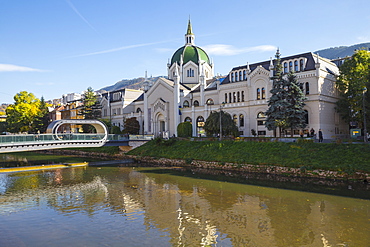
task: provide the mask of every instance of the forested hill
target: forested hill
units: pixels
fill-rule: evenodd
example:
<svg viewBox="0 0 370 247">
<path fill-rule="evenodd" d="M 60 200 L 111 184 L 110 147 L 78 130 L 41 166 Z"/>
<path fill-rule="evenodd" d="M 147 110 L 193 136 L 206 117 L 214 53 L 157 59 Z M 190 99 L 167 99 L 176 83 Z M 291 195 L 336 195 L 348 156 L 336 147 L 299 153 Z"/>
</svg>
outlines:
<svg viewBox="0 0 370 247">
<path fill-rule="evenodd" d="M 131 89 L 138 89 L 142 88 L 143 84 L 143 83 L 145 80 L 145 78 L 141 77 L 137 78 L 131 79 L 124 79 L 120 81 L 119 81 L 113 85 L 105 87 L 100 89 L 102 91 L 113 91 L 124 88 Z M 150 81 L 154 83 L 159 77 L 152 77 L 148 78 L 148 81 Z"/>
<path fill-rule="evenodd" d="M 335 47 L 319 50 L 313 53 L 319 54 L 322 58 L 323 57 L 330 59 L 343 58 L 348 56 L 352 56 L 355 50 L 364 48 L 369 49 L 370 47 L 370 41 L 369 43 L 365 43 L 357 44 L 350 46 L 345 46 Z"/>
</svg>

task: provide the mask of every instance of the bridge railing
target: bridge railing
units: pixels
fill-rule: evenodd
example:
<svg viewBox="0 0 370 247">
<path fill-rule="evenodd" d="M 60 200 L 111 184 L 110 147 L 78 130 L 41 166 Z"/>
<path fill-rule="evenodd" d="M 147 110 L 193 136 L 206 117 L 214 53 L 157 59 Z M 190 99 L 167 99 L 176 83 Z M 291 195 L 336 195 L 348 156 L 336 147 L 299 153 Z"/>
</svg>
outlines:
<svg viewBox="0 0 370 247">
<path fill-rule="evenodd" d="M 65 133 L 61 134 L 27 134 L 21 135 L 23 134 L 17 135 L 0 135 L 0 144 L 12 143 L 31 142 L 38 142 L 59 141 L 72 141 L 98 141 L 102 140 L 106 136 L 103 134 L 89 134 L 83 133 L 85 134 L 71 133 Z"/>
</svg>

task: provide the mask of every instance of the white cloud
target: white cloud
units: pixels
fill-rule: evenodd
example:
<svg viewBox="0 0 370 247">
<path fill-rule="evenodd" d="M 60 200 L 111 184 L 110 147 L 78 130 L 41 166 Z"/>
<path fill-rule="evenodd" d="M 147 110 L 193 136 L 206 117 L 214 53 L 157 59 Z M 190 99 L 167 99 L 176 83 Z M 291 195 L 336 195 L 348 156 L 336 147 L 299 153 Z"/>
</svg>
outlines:
<svg viewBox="0 0 370 247">
<path fill-rule="evenodd" d="M 272 51 L 278 49 L 274 46 L 270 45 L 264 45 L 252 47 L 238 48 L 236 48 L 230 45 L 220 44 L 216 44 L 212 45 L 209 45 L 201 47 L 210 55 L 229 56 L 237 55 L 239 54 L 251 52 L 261 52 Z"/>
<path fill-rule="evenodd" d="M 43 70 L 37 69 L 26 67 L 20 66 L 9 64 L 0 64 L 0 72 L 43 72 Z"/>
</svg>

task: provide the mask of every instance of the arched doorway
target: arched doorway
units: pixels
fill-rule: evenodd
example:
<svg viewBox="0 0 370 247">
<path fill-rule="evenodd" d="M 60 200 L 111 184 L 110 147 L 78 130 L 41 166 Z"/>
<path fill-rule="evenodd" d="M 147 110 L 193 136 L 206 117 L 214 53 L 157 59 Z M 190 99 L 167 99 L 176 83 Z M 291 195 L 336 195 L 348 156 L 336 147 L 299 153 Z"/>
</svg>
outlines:
<svg viewBox="0 0 370 247">
<path fill-rule="evenodd" d="M 166 138 L 167 133 L 166 126 L 165 118 L 162 114 L 158 114 L 155 122 L 155 126 L 156 134 L 154 135 L 159 136 L 163 138 Z"/>
<path fill-rule="evenodd" d="M 204 118 L 201 116 L 200 115 L 197 119 L 196 125 L 197 127 L 197 135 L 198 137 L 202 137 L 206 136 L 204 128 L 204 123 L 205 125 Z"/>
</svg>

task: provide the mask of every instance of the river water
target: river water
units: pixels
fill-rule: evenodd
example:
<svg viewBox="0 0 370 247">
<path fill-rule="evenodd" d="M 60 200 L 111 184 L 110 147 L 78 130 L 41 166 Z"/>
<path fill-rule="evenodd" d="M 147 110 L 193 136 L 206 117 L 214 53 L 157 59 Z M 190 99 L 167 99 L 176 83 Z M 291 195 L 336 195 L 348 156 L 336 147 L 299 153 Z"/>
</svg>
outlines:
<svg viewBox="0 0 370 247">
<path fill-rule="evenodd" d="M 0 246 L 197 246 L 333 246 L 370 246 L 370 200 L 276 188 L 238 183 L 212 176 L 199 176 L 174 168 L 136 167 L 86 167 L 41 171 L 0 174 Z"/>
</svg>

